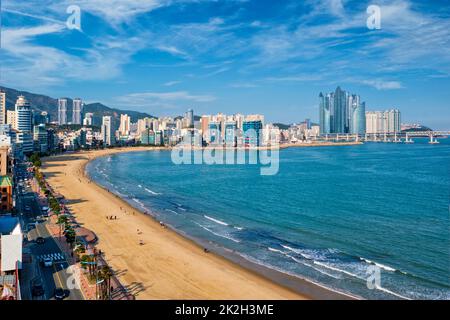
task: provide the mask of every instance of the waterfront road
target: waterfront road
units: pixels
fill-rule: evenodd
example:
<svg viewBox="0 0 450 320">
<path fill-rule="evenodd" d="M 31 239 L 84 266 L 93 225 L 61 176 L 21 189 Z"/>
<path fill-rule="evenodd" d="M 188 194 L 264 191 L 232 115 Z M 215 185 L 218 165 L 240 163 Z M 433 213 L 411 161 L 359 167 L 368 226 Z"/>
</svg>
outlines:
<svg viewBox="0 0 450 320">
<path fill-rule="evenodd" d="M 25 286 L 32 290 L 32 283 L 42 283 L 45 293 L 43 299 L 54 299 L 54 292 L 55 288 L 61 288 L 65 291 L 67 300 L 84 300 L 82 292 L 74 286 L 73 275 L 70 271 L 69 264 L 64 254 L 46 228 L 47 220 L 43 215 L 42 209 L 38 201 L 37 196 L 28 185 L 25 180 L 18 187 L 17 194 L 18 192 L 17 204 L 24 232 L 27 236 L 32 258 L 34 270 L 32 279 L 22 279 L 30 282 Z M 42 259 L 49 256 L 53 261 L 52 266 L 44 266 Z M 19 168 L 21 175 L 27 175 L 24 167 Z M 36 238 L 43 238 L 45 242 L 40 244 L 36 242 Z M 24 296 L 33 298 L 31 292 L 27 292 Z M 26 229 L 30 229 L 28 233 Z"/>
</svg>

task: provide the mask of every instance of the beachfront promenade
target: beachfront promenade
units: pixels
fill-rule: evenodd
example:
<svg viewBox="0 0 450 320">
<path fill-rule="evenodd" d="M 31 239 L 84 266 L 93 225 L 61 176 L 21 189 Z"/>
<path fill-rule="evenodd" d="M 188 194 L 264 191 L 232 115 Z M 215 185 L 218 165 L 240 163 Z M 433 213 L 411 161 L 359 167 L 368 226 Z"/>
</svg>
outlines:
<svg viewBox="0 0 450 320">
<path fill-rule="evenodd" d="M 64 154 L 43 159 L 43 165 L 41 171 L 45 174 L 47 182 L 55 192 L 64 196 L 68 208 L 79 224 L 95 233 L 98 239 L 96 248 L 104 254 L 104 260 L 114 271 L 117 278 L 130 293 L 134 294 L 137 299 L 303 299 L 307 297 L 275 283 L 258 274 L 231 262 L 224 258 L 213 253 L 205 253 L 203 248 L 167 228 L 162 228 L 159 222 L 143 214 L 118 197 L 98 186 L 85 176 L 85 164 L 94 158 L 120 152 L 128 152 L 158 149 L 141 147 L 142 148 L 119 148 L 95 151 Z M 112 215 L 118 218 L 111 220 L 106 218 Z"/>
<path fill-rule="evenodd" d="M 66 270 L 65 272 L 73 276 L 74 281 L 81 292 L 85 300 L 95 300 L 99 299 L 99 289 L 96 284 L 89 280 L 87 271 L 82 266 L 74 251 L 73 247 L 67 242 L 66 238 L 62 233 L 62 226 L 58 222 L 58 216 L 50 208 L 49 213 L 49 217 L 45 225 L 50 235 L 54 240 L 64 255 L 68 269 L 70 266 L 70 271 Z M 78 237 L 84 237 L 87 243 L 85 255 L 95 255 L 98 266 L 107 266 L 102 254 L 96 251 L 95 244 L 95 234 L 88 230 L 81 228 L 77 228 L 77 230 L 83 230 L 82 234 L 77 234 Z M 134 299 L 134 296 L 128 292 L 113 273 L 110 279 L 110 296 L 104 297 L 113 300 L 125 300 Z M 35 178 L 32 184 L 32 189 L 36 194 L 40 207 L 49 206 L 46 196 Z M 66 204 L 64 198 L 60 199 L 61 214 L 70 217 L 70 223 L 76 225 L 78 224 L 75 218 Z M 61 286 L 65 288 L 71 285 L 70 283 L 61 283 Z M 46 187 L 51 193 L 55 193 L 47 183 Z"/>
</svg>

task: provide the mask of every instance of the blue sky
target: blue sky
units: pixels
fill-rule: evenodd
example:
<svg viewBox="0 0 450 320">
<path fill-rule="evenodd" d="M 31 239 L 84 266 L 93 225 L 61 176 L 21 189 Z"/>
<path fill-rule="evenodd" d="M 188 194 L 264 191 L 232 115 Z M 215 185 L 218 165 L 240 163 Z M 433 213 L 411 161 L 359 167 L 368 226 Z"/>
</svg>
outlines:
<svg viewBox="0 0 450 320">
<path fill-rule="evenodd" d="M 2 0 L 2 22 L 1 83 L 6 86 L 56 96 L 80 97 L 89 102 L 99 101 L 113 107 L 143 111 L 156 115 L 179 115 L 192 106 L 196 114 L 225 113 L 264 113 L 268 121 L 289 123 L 299 122 L 305 118 L 318 119 L 318 93 L 334 90 L 339 84 L 345 90 L 361 95 L 370 111 L 395 107 L 401 109 L 404 122 L 419 122 L 437 129 L 450 129 L 450 2 L 446 0 L 434 1 L 397 0 L 391 1 L 307 0 L 301 1 L 232 0 Z M 381 30 L 369 30 L 366 25 L 367 8 L 372 3 L 381 8 Z M 74 4 L 81 8 L 81 31 L 68 29 L 65 23 L 69 15 L 65 9 Z"/>
</svg>

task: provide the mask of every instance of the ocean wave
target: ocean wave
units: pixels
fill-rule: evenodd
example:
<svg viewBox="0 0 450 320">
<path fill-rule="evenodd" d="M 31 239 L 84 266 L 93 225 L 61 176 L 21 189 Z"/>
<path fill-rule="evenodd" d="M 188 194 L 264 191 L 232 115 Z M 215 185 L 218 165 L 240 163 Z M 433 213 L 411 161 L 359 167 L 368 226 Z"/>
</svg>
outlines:
<svg viewBox="0 0 450 320">
<path fill-rule="evenodd" d="M 366 263 L 378 266 L 378 267 L 387 271 L 394 272 L 399 271 L 391 267 L 384 265 L 383 264 L 372 261 L 371 260 L 360 257 L 360 260 L 365 261 Z M 404 273 L 403 271 L 402 273 Z"/>
<path fill-rule="evenodd" d="M 280 250 L 269 247 L 268 246 L 268 250 L 274 252 L 280 253 L 284 255 L 286 255 L 286 253 Z"/>
<path fill-rule="evenodd" d="M 239 243 L 240 243 L 240 240 L 238 240 L 228 235 L 226 235 L 215 232 L 212 230 L 198 223 L 195 223 L 203 229 L 219 237 L 225 238 L 234 242 Z"/>
<path fill-rule="evenodd" d="M 138 204 L 143 208 L 145 209 L 146 208 L 144 204 L 138 199 L 134 198 L 131 199 Z"/>
<path fill-rule="evenodd" d="M 284 248 L 295 253 L 300 255 L 304 258 L 308 260 L 313 260 L 313 258 L 312 256 L 305 253 L 304 252 L 304 251 L 300 249 L 296 249 L 285 245 L 280 245 Z"/>
<path fill-rule="evenodd" d="M 290 272 L 281 268 L 264 262 L 260 260 L 243 253 L 239 252 L 236 252 L 236 254 L 249 261 L 262 266 L 279 272 L 288 275 L 308 282 L 316 285 L 327 290 L 328 290 L 344 295 L 354 298 L 358 299 L 358 297 L 345 292 L 330 288 L 323 284 L 318 282 L 314 281 L 313 280 L 292 272 Z"/>
<path fill-rule="evenodd" d="M 170 209 L 164 209 L 167 211 L 175 214 L 177 215 L 180 214 L 175 211 Z"/>
<path fill-rule="evenodd" d="M 375 285 L 375 287 L 376 289 L 392 295 L 393 295 L 402 299 L 408 300 L 412 300 L 412 299 L 397 293 L 380 286 Z"/>
<path fill-rule="evenodd" d="M 142 185 L 139 184 L 138 187 L 141 188 L 142 188 Z"/>
<path fill-rule="evenodd" d="M 317 268 L 310 264 L 304 262 L 294 257 L 288 255 L 292 260 L 300 264 L 304 265 L 313 269 L 319 272 L 320 273 L 335 279 L 341 279 L 341 278 L 337 276 L 324 271 Z"/>
<path fill-rule="evenodd" d="M 314 261 L 313 262 L 313 263 L 322 267 L 338 272 L 343 273 L 355 278 L 366 281 L 366 279 L 358 275 L 345 270 L 340 269 L 336 267 L 332 266 L 322 262 Z"/>
<path fill-rule="evenodd" d="M 226 226 L 229 226 L 229 224 L 220 220 L 210 217 L 206 215 L 204 215 L 205 218 L 218 224 Z"/>
<path fill-rule="evenodd" d="M 147 192 L 153 195 L 160 195 L 160 193 L 155 192 L 147 188 L 144 188 Z"/>
</svg>

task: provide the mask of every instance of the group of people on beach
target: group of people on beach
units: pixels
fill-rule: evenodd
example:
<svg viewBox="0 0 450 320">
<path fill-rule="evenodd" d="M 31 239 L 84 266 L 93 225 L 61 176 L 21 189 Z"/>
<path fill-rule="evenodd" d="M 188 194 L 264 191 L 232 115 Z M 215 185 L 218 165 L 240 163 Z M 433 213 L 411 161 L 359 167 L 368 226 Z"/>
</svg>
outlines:
<svg viewBox="0 0 450 320">
<path fill-rule="evenodd" d="M 113 215 L 109 216 L 106 216 L 107 220 L 117 220 L 117 216 L 111 216 Z"/>
</svg>

